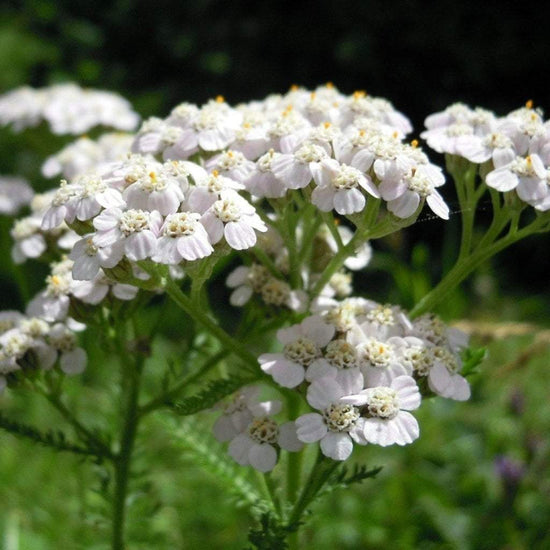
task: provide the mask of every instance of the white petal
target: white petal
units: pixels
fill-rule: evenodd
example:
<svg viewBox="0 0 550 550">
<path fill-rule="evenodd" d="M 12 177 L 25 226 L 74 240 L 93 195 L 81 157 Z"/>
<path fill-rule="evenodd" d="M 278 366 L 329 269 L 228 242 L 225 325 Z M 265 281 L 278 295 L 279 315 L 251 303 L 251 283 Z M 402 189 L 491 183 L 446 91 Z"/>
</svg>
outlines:
<svg viewBox="0 0 550 550">
<path fill-rule="evenodd" d="M 486 181 L 487 185 L 493 188 L 503 192 L 509 191 L 515 188 L 519 182 L 517 175 L 512 172 L 507 168 L 499 168 L 489 173 L 486 177 Z"/>
<path fill-rule="evenodd" d="M 334 207 L 337 212 L 342 215 L 353 214 L 351 213 L 359 212 L 364 208 L 366 201 L 365 197 L 358 188 L 351 189 L 339 190 L 334 194 Z"/>
<path fill-rule="evenodd" d="M 249 462 L 252 467 L 263 473 L 271 471 L 277 463 L 277 454 L 273 446 L 266 443 L 261 444 L 254 444 L 249 451 Z"/>
<path fill-rule="evenodd" d="M 305 374 L 304 367 L 296 363 L 286 360 L 281 354 L 273 354 L 278 356 L 276 360 L 264 362 L 261 364 L 261 369 L 272 377 L 279 384 L 284 387 L 292 388 L 297 386 L 304 380 Z M 258 360 L 262 363 L 262 355 Z M 272 354 L 263 354 L 267 356 Z"/>
<path fill-rule="evenodd" d="M 442 363 L 436 363 L 430 370 L 428 380 L 429 386 L 434 392 L 443 397 L 449 398 L 462 401 L 467 400 L 470 396 L 470 389 L 467 381 L 461 376 L 457 374 L 452 375 Z"/>
<path fill-rule="evenodd" d="M 305 334 L 319 346 L 324 347 L 328 344 L 333 337 L 335 332 L 334 326 L 326 323 L 324 321 L 320 316 L 312 316 L 305 319 L 301 324 L 301 326 Z"/>
<path fill-rule="evenodd" d="M 225 239 L 232 248 L 236 250 L 241 250 L 253 247 L 256 243 L 257 238 L 254 230 L 247 224 L 241 221 L 230 222 L 225 225 L 224 231 Z"/>
<path fill-rule="evenodd" d="M 296 452 L 300 451 L 303 447 L 303 442 L 298 439 L 297 434 L 297 427 L 295 422 L 291 421 L 283 424 L 279 427 L 279 432 L 278 443 L 281 448 L 288 451 L 292 452 Z"/>
<path fill-rule="evenodd" d="M 234 290 L 231 294 L 229 300 L 231 305 L 238 307 L 243 307 L 250 299 L 253 293 L 253 289 L 249 286 L 243 285 Z"/>
<path fill-rule="evenodd" d="M 213 426 L 212 430 L 215 437 L 218 441 L 222 442 L 226 442 L 231 440 L 236 437 L 238 433 L 229 416 L 224 414 L 217 419 Z"/>
<path fill-rule="evenodd" d="M 252 447 L 255 443 L 248 435 L 244 434 L 239 434 L 231 441 L 228 447 L 228 454 L 240 465 L 244 466 L 249 464 L 249 452 Z"/>
<path fill-rule="evenodd" d="M 147 230 L 129 235 L 125 241 L 125 251 L 128 258 L 133 261 L 143 260 L 152 256 L 155 254 L 157 246 L 157 239 L 151 231 Z"/>
<path fill-rule="evenodd" d="M 316 205 L 320 210 L 324 212 L 328 212 L 332 210 L 334 205 L 334 196 L 335 192 L 333 188 L 328 186 L 326 187 L 316 187 L 313 191 L 311 197 L 312 203 Z"/>
<path fill-rule="evenodd" d="M 345 394 L 339 384 L 330 375 L 316 380 L 310 385 L 307 391 L 307 401 L 312 407 L 319 410 L 323 410 L 331 404 L 336 402 Z"/>
<path fill-rule="evenodd" d="M 60 366 L 63 371 L 67 374 L 79 374 L 85 370 L 87 360 L 87 356 L 85 351 L 81 348 L 77 347 L 71 351 L 62 353 L 60 360 Z"/>
<path fill-rule="evenodd" d="M 324 455 L 335 460 L 340 460 L 338 461 L 346 460 L 351 454 L 353 450 L 353 443 L 349 435 L 345 433 L 330 432 L 321 440 L 320 445 L 321 449 Z"/>
<path fill-rule="evenodd" d="M 190 235 L 177 238 L 177 250 L 184 259 L 191 261 L 203 258 L 209 255 L 213 252 L 213 248 L 206 240 L 195 235 Z"/>
<path fill-rule="evenodd" d="M 247 280 L 248 275 L 250 272 L 250 268 L 247 266 L 239 266 L 229 274 L 226 280 L 226 285 L 231 288 L 235 288 L 239 286 L 244 284 Z"/>
<path fill-rule="evenodd" d="M 427 197 L 426 201 L 433 212 L 442 219 L 449 220 L 449 209 L 447 205 L 444 201 L 440 194 L 434 189 L 431 194 Z"/>
<path fill-rule="evenodd" d="M 405 219 L 413 215 L 417 210 L 420 200 L 418 194 L 410 191 L 407 191 L 397 199 L 392 201 L 389 201 L 387 206 L 390 211 L 400 218 Z"/>
<path fill-rule="evenodd" d="M 312 443 L 320 440 L 327 434 L 328 430 L 322 416 L 316 413 L 309 413 L 299 417 L 295 422 L 297 431 L 296 432 L 299 440 L 305 443 Z"/>
<path fill-rule="evenodd" d="M 421 403 L 421 395 L 415 380 L 410 376 L 399 376 L 392 381 L 391 386 L 396 391 L 398 396 L 400 409 L 409 410 L 417 409 Z"/>
<path fill-rule="evenodd" d="M 128 301 L 134 299 L 138 292 L 140 288 L 127 284 L 116 284 L 112 286 L 112 294 L 120 300 Z"/>
<path fill-rule="evenodd" d="M 99 260 L 96 255 L 92 256 L 85 254 L 74 261 L 72 272 L 73 279 L 78 280 L 92 280 L 97 274 L 99 270 Z"/>
</svg>

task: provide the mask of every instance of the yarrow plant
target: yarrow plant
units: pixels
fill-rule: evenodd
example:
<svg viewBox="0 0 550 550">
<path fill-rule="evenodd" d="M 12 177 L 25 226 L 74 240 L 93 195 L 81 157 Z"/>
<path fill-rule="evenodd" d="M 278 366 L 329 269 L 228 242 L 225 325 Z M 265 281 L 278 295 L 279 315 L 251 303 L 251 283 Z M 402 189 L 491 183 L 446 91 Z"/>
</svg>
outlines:
<svg viewBox="0 0 550 550">
<path fill-rule="evenodd" d="M 252 489 L 256 512 L 277 527 L 273 548 L 298 547 L 297 528 L 324 487 L 342 483 L 343 462 L 368 460 L 370 446 L 412 445 L 422 432 L 414 413 L 426 398 L 466 401 L 472 395 L 468 377 L 484 354 L 469 347 L 468 336 L 445 321 L 445 297 L 485 261 L 522 238 L 550 230 L 550 125 L 530 103 L 504 117 L 459 103 L 428 117 L 421 136 L 434 151 L 446 154 L 446 169 L 453 179 L 462 219 L 462 238 L 455 265 L 410 309 L 357 294 L 352 283 L 376 255 L 376 241 L 413 225 L 426 208 L 444 225 L 450 214 L 445 172 L 411 136 L 411 122 L 387 101 L 359 91 L 346 96 L 329 83 L 312 91 L 293 86 L 288 93 L 232 107 L 221 95 L 201 106 L 181 103 L 166 117 L 146 119 L 135 133 L 81 137 L 44 159 L 42 178 L 61 178 L 50 191 L 35 195 L 20 178 L 2 178 L 0 193 L 1 214 L 12 216 L 27 207 L 11 228 L 13 262 L 50 264 L 44 287 L 21 311 L 0 312 L 0 390 L 5 400 L 25 387 L 42 394 L 74 428 L 75 443 L 46 436 L 0 413 L 2 428 L 62 450 L 71 450 L 106 463 L 113 473 L 106 497 L 111 501 L 112 549 L 124 549 L 126 516 L 135 447 L 147 448 L 138 431 L 148 415 L 162 409 L 165 415 L 198 415 L 199 428 L 214 414 L 209 462 L 232 462 L 258 472 L 264 483 Z M 46 120 L 55 134 L 78 134 L 98 124 L 130 132 L 138 117 L 124 100 L 111 94 L 65 85 L 39 90 L 19 89 L 0 97 L 0 121 L 20 131 Z M 88 362 L 81 336 L 92 333 L 120 363 L 121 428 L 118 435 L 90 429 L 64 401 L 65 376 L 103 368 L 96 360 Z M 165 372 L 153 372 L 157 342 L 173 339 L 180 365 L 165 361 Z M 476 227 L 477 204 L 489 194 L 493 219 L 486 228 Z M 163 335 L 162 313 L 176 307 L 181 321 Z M 374 476 L 378 470 L 362 467 L 345 480 L 347 485 Z M 160 310 L 156 326 L 143 319 Z M 230 315 L 241 320 L 234 326 L 222 320 Z M 226 293 L 213 287 L 224 278 Z"/>
</svg>

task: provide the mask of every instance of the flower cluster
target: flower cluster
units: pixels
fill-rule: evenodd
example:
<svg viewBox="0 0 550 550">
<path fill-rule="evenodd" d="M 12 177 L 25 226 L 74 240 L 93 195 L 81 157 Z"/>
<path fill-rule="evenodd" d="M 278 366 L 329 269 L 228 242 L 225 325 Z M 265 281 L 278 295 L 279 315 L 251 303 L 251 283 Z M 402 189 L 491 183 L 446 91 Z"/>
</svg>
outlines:
<svg viewBox="0 0 550 550">
<path fill-rule="evenodd" d="M 73 247 L 72 256 L 75 262 L 75 277 L 87 280 L 95 276 L 99 267 L 115 267 L 124 257 L 132 261 L 150 259 L 161 264 L 174 265 L 207 257 L 214 252 L 213 246 L 223 240 L 233 249 L 242 250 L 256 245 L 256 231 L 265 231 L 266 227 L 253 206 L 235 190 L 235 182 L 216 173 L 209 174 L 199 166 L 189 162 L 170 161 L 162 163 L 151 157 L 134 155 L 113 166 L 105 173 L 87 173 L 76 178 L 69 183 L 63 182 L 53 199 L 49 210 L 45 213 L 42 224 L 43 230 L 51 230 L 64 222 L 72 225 L 79 224 L 84 238 Z"/>
<path fill-rule="evenodd" d="M 155 118 L 145 121 L 138 133 L 132 150 L 138 153 L 155 155 L 165 160 L 185 160 L 201 154 L 209 155 L 205 165 L 206 170 L 234 180 L 254 197 L 271 199 L 284 197 L 290 190 L 305 189 L 309 200 L 322 212 L 334 211 L 341 215 L 350 215 L 362 212 L 369 197 L 384 200 L 389 211 L 399 218 L 405 219 L 414 215 L 425 201 L 438 216 L 448 219 L 448 208 L 437 190 L 445 181 L 441 169 L 431 163 L 414 140 L 410 145 L 402 140 L 412 130 L 409 121 L 386 100 L 369 96 L 364 92 L 356 92 L 350 96 L 342 94 L 329 84 L 312 92 L 295 86 L 286 94 L 232 107 L 221 96 L 200 107 L 185 103 L 175 108 L 165 120 Z"/>
<path fill-rule="evenodd" d="M 289 276 L 290 271 L 289 252 L 280 233 L 275 226 L 270 226 L 267 232 L 260 236 L 257 246 L 270 261 L 271 270 L 259 261 L 254 261 L 249 265 L 238 266 L 227 276 L 226 285 L 231 288 L 230 303 L 235 306 L 240 307 L 246 304 L 255 295 L 267 306 L 284 307 L 301 313 L 307 305 L 308 293 L 316 282 L 337 250 L 337 244 L 327 227 L 323 224 L 317 231 L 308 251 L 310 257 L 303 257 L 300 273 L 300 288 L 293 288 Z M 331 297 L 344 298 L 352 292 L 352 278 L 349 272 L 342 270 L 332 275 L 327 284 L 321 291 L 322 295 Z M 369 242 L 362 242 L 354 254 L 349 256 L 344 263 L 345 268 L 353 271 L 365 268 L 373 255 Z M 352 238 L 352 231 L 344 226 L 338 226 L 337 230 L 343 244 L 347 244 Z M 304 232 L 302 227 L 298 225 L 296 233 L 298 247 L 303 251 L 307 244 L 303 242 Z"/>
<path fill-rule="evenodd" d="M 353 449 L 353 444 L 403 445 L 413 442 L 419 435 L 418 423 L 408 411 L 418 408 L 421 402 L 421 390 L 457 400 L 468 399 L 470 392 L 468 382 L 460 375 L 461 365 L 460 352 L 467 344 L 467 337 L 458 330 L 448 328 L 437 316 L 427 315 L 411 321 L 400 307 L 385 305 L 359 298 L 338 301 L 328 298 L 320 298 L 315 305 L 318 314 L 307 317 L 299 324 L 278 331 L 277 337 L 283 348 L 283 352 L 262 354 L 258 359 L 262 369 L 281 387 L 305 390 L 308 404 L 318 412 L 304 414 L 295 420 L 298 439 L 306 444 L 320 441 L 322 453 L 336 460 L 347 460 Z"/>
<path fill-rule="evenodd" d="M 21 208 L 29 204 L 33 197 L 33 190 L 25 180 L 18 177 L 0 176 L 0 215 L 13 215 L 18 213 Z"/>
<path fill-rule="evenodd" d="M 130 150 L 134 138 L 132 134 L 124 133 L 107 133 L 100 136 L 96 141 L 85 136 L 68 145 L 57 153 L 47 158 L 42 167 L 42 174 L 47 178 L 52 178 L 59 175 L 67 180 L 90 171 L 97 171 L 101 172 L 107 170 L 109 163 L 122 160 Z"/>
<path fill-rule="evenodd" d="M 119 300 L 125 301 L 134 299 L 138 292 L 138 288 L 132 285 L 120 283 L 108 277 L 100 266 L 100 262 L 110 265 L 109 261 L 102 262 L 102 255 L 91 260 L 97 262 L 94 276 L 87 280 L 79 280 L 74 278 L 73 273 L 81 268 L 70 258 L 64 258 L 60 261 L 52 263 L 50 273 L 46 278 L 46 287 L 31 300 L 27 307 L 27 313 L 44 319 L 49 322 L 65 322 L 71 313 L 70 306 L 80 303 L 91 305 L 97 305 L 110 296 Z M 148 276 L 137 271 L 134 275 L 140 279 Z M 75 256 L 74 250 L 79 250 L 79 241 L 70 256 Z M 106 269 L 109 265 L 103 265 Z"/>
<path fill-rule="evenodd" d="M 56 193 L 54 190 L 32 196 L 31 189 L 30 214 L 15 221 L 10 232 L 13 242 L 11 255 L 13 260 L 17 265 L 23 263 L 28 259 L 36 259 L 48 255 L 58 258 L 59 252 L 69 252 L 79 237 L 65 223 L 46 231 L 42 229 L 42 219 Z"/>
<path fill-rule="evenodd" d="M 427 130 L 421 134 L 431 148 L 441 153 L 461 156 L 473 163 L 484 165 L 483 171 L 486 183 L 489 187 L 502 192 L 514 191 L 521 200 L 540 211 L 550 210 L 550 121 L 544 121 L 541 111 L 533 109 L 532 102 L 527 102 L 525 107 L 515 110 L 503 117 L 497 117 L 493 112 L 478 108 L 472 109 L 466 105 L 459 103 L 452 105 L 442 112 L 431 115 L 425 121 Z"/>
<path fill-rule="evenodd" d="M 61 84 L 45 88 L 35 89 L 28 87 L 19 88 L 0 96 L 0 125 L 12 125 L 17 132 L 26 128 L 36 126 L 45 120 L 54 134 L 72 134 L 77 135 L 87 131 L 96 126 L 101 125 L 127 131 L 133 130 L 139 122 L 139 116 L 133 111 L 129 102 L 116 94 L 105 91 L 90 89 L 84 89 L 74 84 Z"/>
<path fill-rule="evenodd" d="M 86 352 L 79 346 L 75 330 L 82 330 L 82 326 L 69 319 L 62 322 L 52 321 L 32 314 L 26 315 L 16 311 L 5 311 L 0 313 L 0 394 L 9 381 L 14 380 L 23 372 L 27 373 L 38 369 L 49 370 L 58 363 L 60 370 L 69 375 L 81 373 L 85 369 L 87 359 Z"/>
<path fill-rule="evenodd" d="M 258 386 L 244 387 L 228 403 L 219 403 L 216 408 L 222 411 L 222 415 L 217 419 L 213 427 L 215 437 L 222 442 L 229 442 L 228 452 L 235 461 L 241 465 L 250 465 L 261 472 L 271 471 L 277 463 L 278 451 L 282 449 L 292 452 L 298 452 L 304 445 L 296 438 L 296 428 L 293 421 L 280 424 L 271 417 L 281 411 L 282 405 L 280 401 L 258 401 L 260 390 Z"/>
</svg>

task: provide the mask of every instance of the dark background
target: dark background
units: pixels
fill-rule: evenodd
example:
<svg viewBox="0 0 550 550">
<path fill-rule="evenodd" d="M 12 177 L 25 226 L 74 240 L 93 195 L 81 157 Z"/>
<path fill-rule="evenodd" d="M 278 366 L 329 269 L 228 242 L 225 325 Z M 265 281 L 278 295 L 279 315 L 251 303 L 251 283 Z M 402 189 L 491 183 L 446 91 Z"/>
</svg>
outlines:
<svg viewBox="0 0 550 550">
<path fill-rule="evenodd" d="M 3 58 L 0 85 L 4 90 L 26 82 L 39 86 L 67 78 L 90 86 L 115 89 L 134 99 L 144 115 L 166 113 L 175 104 L 184 100 L 200 103 L 220 93 L 232 103 L 263 97 L 269 93 L 286 91 L 291 83 L 312 87 L 330 80 L 345 93 L 364 88 L 371 94 L 387 97 L 419 127 L 426 115 L 459 100 L 488 107 L 503 113 L 530 99 L 542 107 L 548 107 L 549 95 L 545 84 L 548 66 L 548 8 L 544 3 L 460 1 L 441 0 L 437 2 L 370 0 L 291 2 L 259 2 L 208 0 L 109 1 L 35 0 L 5 3 L 1 20 Z"/>
</svg>

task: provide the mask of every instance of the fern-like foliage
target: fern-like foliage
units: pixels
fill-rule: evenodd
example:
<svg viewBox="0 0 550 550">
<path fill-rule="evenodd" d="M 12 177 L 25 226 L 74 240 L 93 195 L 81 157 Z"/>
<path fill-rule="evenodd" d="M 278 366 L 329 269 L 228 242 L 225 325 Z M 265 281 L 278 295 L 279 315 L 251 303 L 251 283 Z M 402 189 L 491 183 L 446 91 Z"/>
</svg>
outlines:
<svg viewBox="0 0 550 550">
<path fill-rule="evenodd" d="M 338 472 L 331 477 L 321 491 L 316 495 L 316 500 L 336 490 L 346 488 L 352 485 L 361 483 L 367 479 L 374 479 L 384 467 L 378 466 L 369 469 L 364 465 L 355 464 L 351 470 L 345 466 L 341 467 Z"/>
<path fill-rule="evenodd" d="M 165 419 L 168 428 L 176 437 L 180 445 L 185 448 L 185 452 L 196 458 L 195 462 L 223 483 L 225 489 L 236 497 L 241 505 L 248 507 L 260 507 L 261 498 L 258 492 L 245 477 L 245 469 L 229 462 L 225 456 L 221 456 L 216 450 L 214 439 L 203 433 L 197 433 L 190 421 L 183 422 L 169 419 Z"/>
<path fill-rule="evenodd" d="M 94 458 L 96 462 L 100 462 L 109 456 L 103 450 L 95 446 L 90 442 L 88 446 L 79 445 L 68 440 L 64 432 L 57 430 L 50 430 L 43 432 L 32 426 L 10 419 L 0 412 L 0 428 L 13 435 L 56 450 L 70 452 L 79 455 Z"/>
<path fill-rule="evenodd" d="M 251 528 L 249 532 L 248 539 L 252 545 L 245 550 L 284 550 L 289 548 L 286 538 L 291 531 L 287 526 L 282 525 L 272 513 L 268 512 L 264 512 L 259 519 L 260 525 L 256 528 Z"/>
<path fill-rule="evenodd" d="M 230 378 L 224 378 L 212 381 L 208 385 L 203 391 L 193 396 L 184 399 L 180 401 L 167 404 L 179 415 L 186 416 L 194 414 L 203 410 L 211 408 L 223 398 L 233 393 L 242 387 L 255 381 L 256 379 L 233 376 Z"/>
<path fill-rule="evenodd" d="M 365 480 L 375 478 L 384 467 L 379 466 L 369 469 L 364 465 L 355 464 L 351 471 L 345 466 L 341 467 L 340 471 L 329 481 L 329 485 L 339 488 L 350 487 L 352 484 L 361 483 Z"/>
</svg>

